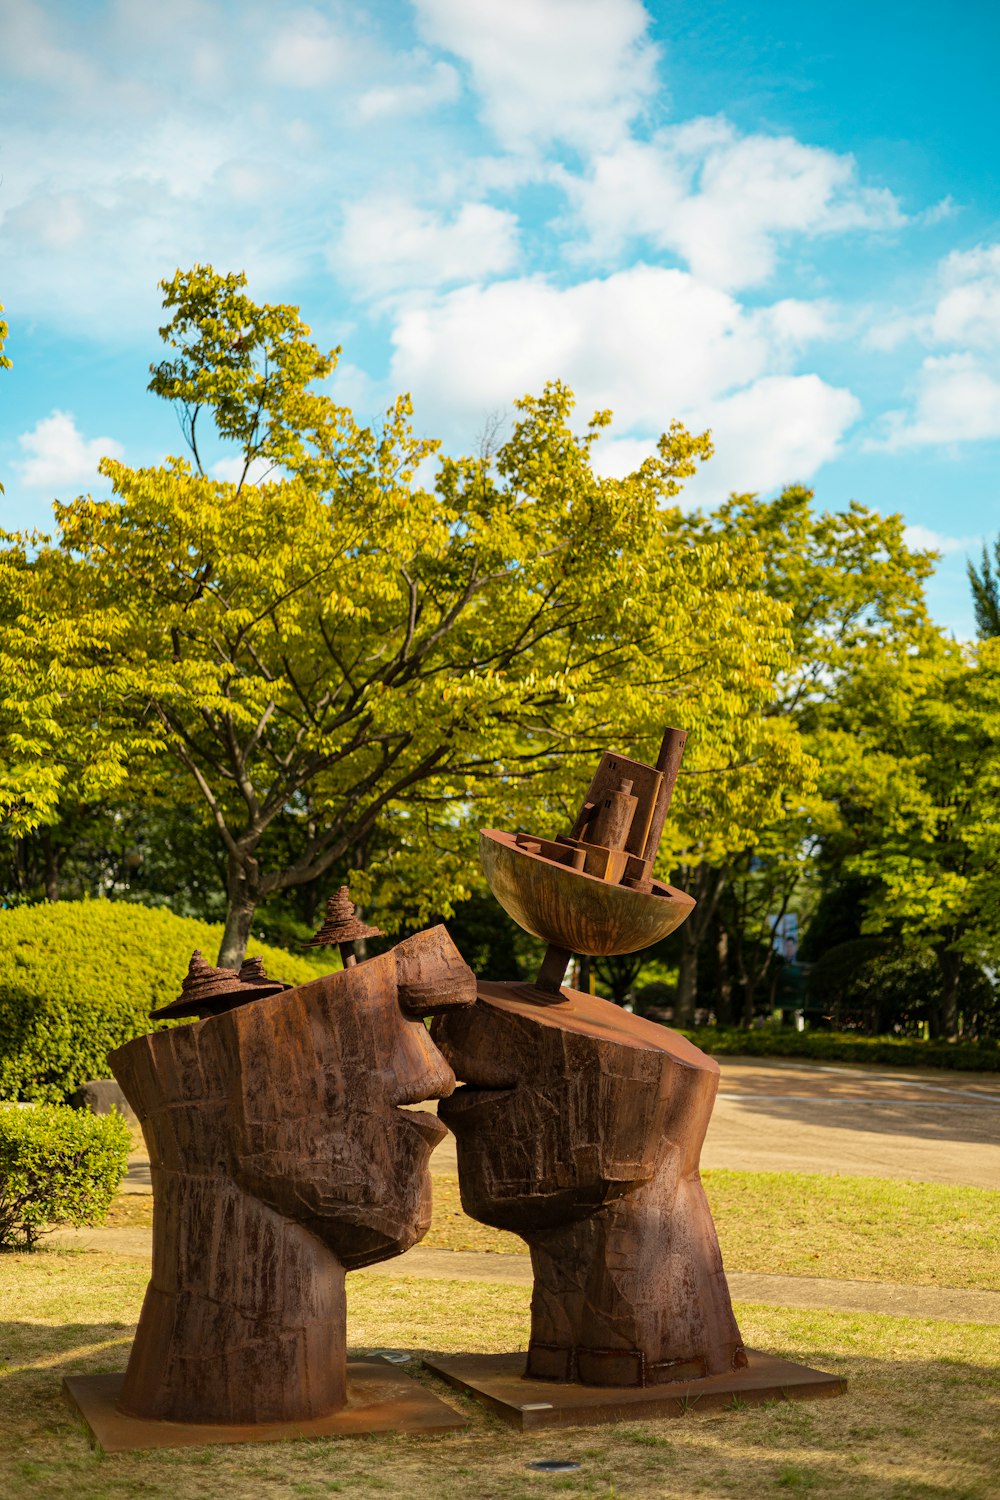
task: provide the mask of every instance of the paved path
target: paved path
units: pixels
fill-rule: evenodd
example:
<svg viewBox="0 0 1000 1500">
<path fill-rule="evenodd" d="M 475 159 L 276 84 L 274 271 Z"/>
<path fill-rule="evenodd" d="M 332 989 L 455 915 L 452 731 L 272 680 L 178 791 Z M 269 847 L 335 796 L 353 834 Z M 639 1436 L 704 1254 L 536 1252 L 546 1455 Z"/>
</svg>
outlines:
<svg viewBox="0 0 1000 1500">
<path fill-rule="evenodd" d="M 720 1091 L 701 1158 L 704 1168 L 813 1172 L 873 1176 L 1000 1189 L 1000 1075 L 964 1074 L 937 1070 L 901 1071 L 759 1059 L 723 1058 Z"/>
<path fill-rule="evenodd" d="M 893 1316 L 1000 1325 L 1000 1292 L 761 1274 L 729 1272 L 726 1277 L 734 1300 L 786 1307 L 876 1313 Z M 453 1251 L 417 1246 L 403 1256 L 368 1268 L 365 1273 L 398 1280 L 415 1276 L 420 1279 L 530 1285 L 532 1278 L 528 1255 Z M 61 1232 L 45 1237 L 45 1246 L 101 1252 L 150 1260 L 151 1236 L 149 1229 L 87 1229 Z"/>
</svg>

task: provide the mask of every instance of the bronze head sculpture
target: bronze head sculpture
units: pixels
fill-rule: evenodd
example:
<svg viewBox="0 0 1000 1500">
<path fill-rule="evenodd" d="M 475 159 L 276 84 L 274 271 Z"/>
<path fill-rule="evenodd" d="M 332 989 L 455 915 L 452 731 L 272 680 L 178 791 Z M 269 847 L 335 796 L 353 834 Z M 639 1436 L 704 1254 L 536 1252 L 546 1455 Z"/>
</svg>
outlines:
<svg viewBox="0 0 1000 1500">
<path fill-rule="evenodd" d="M 143 1128 L 150 1156 L 154 1195 L 153 1269 L 125 1379 L 120 1408 L 131 1415 L 183 1422 L 253 1423 L 310 1418 L 337 1411 L 346 1402 L 345 1272 L 402 1253 L 425 1234 L 430 1221 L 429 1155 L 446 1131 L 432 1114 L 403 1108 L 450 1093 L 456 1079 L 427 1033 L 422 1017 L 472 1002 L 475 980 L 442 927 L 417 934 L 383 954 L 293 989 L 250 996 L 217 979 L 204 1020 L 140 1037 L 111 1055 L 112 1067 Z"/>
<path fill-rule="evenodd" d="M 689 897 L 652 879 L 652 866 L 686 736 L 668 730 L 656 768 L 606 754 L 571 835 L 553 841 L 486 830 L 480 840 L 483 865 L 495 895 L 519 923 L 550 944 L 535 985 L 479 982 L 476 1006 L 435 1019 L 432 1035 L 464 1086 L 441 1105 L 440 1114 L 457 1135 L 462 1205 L 476 1219 L 521 1234 L 530 1248 L 535 1276 L 527 1376 L 589 1385 L 648 1386 L 741 1368 L 747 1359 L 732 1310 L 713 1222 L 698 1175 L 699 1156 L 718 1085 L 718 1065 L 679 1035 L 561 983 L 571 951 L 595 954 L 634 951 L 677 927 L 695 904 Z"/>
</svg>

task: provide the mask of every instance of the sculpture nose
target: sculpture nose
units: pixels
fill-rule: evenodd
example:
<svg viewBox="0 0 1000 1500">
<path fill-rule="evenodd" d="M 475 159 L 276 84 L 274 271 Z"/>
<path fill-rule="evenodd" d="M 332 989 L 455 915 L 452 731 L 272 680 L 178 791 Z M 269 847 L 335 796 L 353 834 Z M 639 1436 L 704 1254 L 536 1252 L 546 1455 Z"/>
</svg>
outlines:
<svg viewBox="0 0 1000 1500">
<path fill-rule="evenodd" d="M 456 1086 L 456 1077 L 448 1063 L 435 1045 L 422 1022 L 403 1024 L 403 1037 L 394 1060 L 393 1077 L 393 1104 L 416 1104 L 426 1100 L 450 1096 Z"/>
<path fill-rule="evenodd" d="M 398 1003 L 406 1016 L 417 1018 L 436 1014 L 455 1007 L 471 1005 L 476 997 L 476 979 L 470 968 L 466 965 L 443 925 L 422 931 L 398 944 L 394 950 L 396 960 Z"/>
</svg>

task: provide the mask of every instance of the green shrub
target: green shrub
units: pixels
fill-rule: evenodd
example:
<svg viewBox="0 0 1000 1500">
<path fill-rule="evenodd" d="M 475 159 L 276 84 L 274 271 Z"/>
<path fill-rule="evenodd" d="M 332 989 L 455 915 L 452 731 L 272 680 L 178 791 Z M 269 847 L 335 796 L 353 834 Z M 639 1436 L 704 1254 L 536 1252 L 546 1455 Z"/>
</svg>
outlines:
<svg viewBox="0 0 1000 1500">
<path fill-rule="evenodd" d="M 222 925 L 176 916 L 166 910 L 122 902 L 88 901 L 54 903 L 0 911 L 0 1100 L 20 1099 L 59 1102 L 87 1079 L 108 1076 L 107 1054 L 114 1048 L 151 1029 L 149 1011 L 177 997 L 193 950 L 199 947 L 213 963 L 221 940 Z M 302 983 L 331 968 L 330 957 L 309 958 L 251 942 L 249 952 L 262 955 L 267 973 L 289 983 Z"/>
<path fill-rule="evenodd" d="M 779 1057 L 862 1063 L 903 1067 L 936 1067 L 966 1071 L 1000 1071 L 1000 1047 L 996 1042 L 964 1043 L 928 1042 L 910 1038 L 866 1037 L 852 1034 L 817 1031 L 798 1032 L 790 1028 L 745 1030 L 708 1027 L 682 1033 L 710 1055 L 741 1055 L 751 1057 Z"/>
<path fill-rule="evenodd" d="M 0 1251 L 22 1246 L 31 1249 L 45 1228 L 61 1224 L 77 1226 L 102 1222 L 125 1173 L 130 1145 L 130 1130 L 120 1114 L 97 1116 L 62 1105 L 43 1105 L 24 1107 L 0 1106 Z"/>
</svg>

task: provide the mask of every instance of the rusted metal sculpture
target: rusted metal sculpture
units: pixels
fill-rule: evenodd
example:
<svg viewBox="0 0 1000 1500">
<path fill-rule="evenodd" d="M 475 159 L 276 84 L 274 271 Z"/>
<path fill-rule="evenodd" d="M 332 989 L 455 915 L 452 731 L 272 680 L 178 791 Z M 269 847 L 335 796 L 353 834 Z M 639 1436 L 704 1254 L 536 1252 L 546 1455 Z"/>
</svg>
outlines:
<svg viewBox="0 0 1000 1500">
<path fill-rule="evenodd" d="M 681 1381 L 759 1399 L 795 1382 L 795 1367 L 747 1353 L 734 1317 L 715 1229 L 699 1176 L 700 1153 L 718 1087 L 719 1065 L 677 1033 L 561 983 L 571 952 L 598 955 L 635 951 L 678 927 L 695 904 L 690 897 L 652 878 L 652 870 L 686 736 L 669 729 L 655 767 L 605 754 L 570 836 L 550 840 L 486 830 L 481 837 L 482 863 L 494 895 L 521 925 L 550 944 L 535 984 L 479 982 L 477 1005 L 435 1019 L 431 1034 L 463 1084 L 438 1111 L 457 1136 L 462 1205 L 473 1218 L 524 1237 L 531 1252 L 534 1280 L 528 1356 L 467 1356 L 429 1361 L 431 1367 L 521 1425 L 527 1410 L 540 1422 L 595 1421 L 625 1414 L 618 1391 L 633 1390 L 649 1415 L 672 1408 Z M 580 1399 L 580 1387 L 603 1389 L 607 1398 Z"/>
<path fill-rule="evenodd" d="M 250 986 L 195 959 L 179 1006 L 204 1008 L 207 1019 L 141 1037 L 110 1054 L 113 1071 L 142 1124 L 150 1156 L 154 1203 L 152 1275 L 111 1426 L 123 1416 L 143 1423 L 138 1447 L 169 1440 L 177 1424 L 210 1425 L 242 1438 L 290 1422 L 325 1431 L 463 1426 L 454 1412 L 414 1385 L 417 1416 L 377 1391 L 367 1425 L 352 1418 L 345 1346 L 345 1272 L 403 1253 L 424 1235 L 431 1219 L 430 1153 L 447 1132 L 433 1114 L 402 1108 L 451 1093 L 455 1078 L 431 1039 L 422 1017 L 472 1003 L 476 983 L 442 926 L 413 936 L 386 953 L 293 989 L 278 989 L 254 970 Z M 398 1392 L 400 1373 L 385 1365 L 384 1376 Z M 321 1424 L 341 1412 L 340 1425 Z"/>
</svg>

